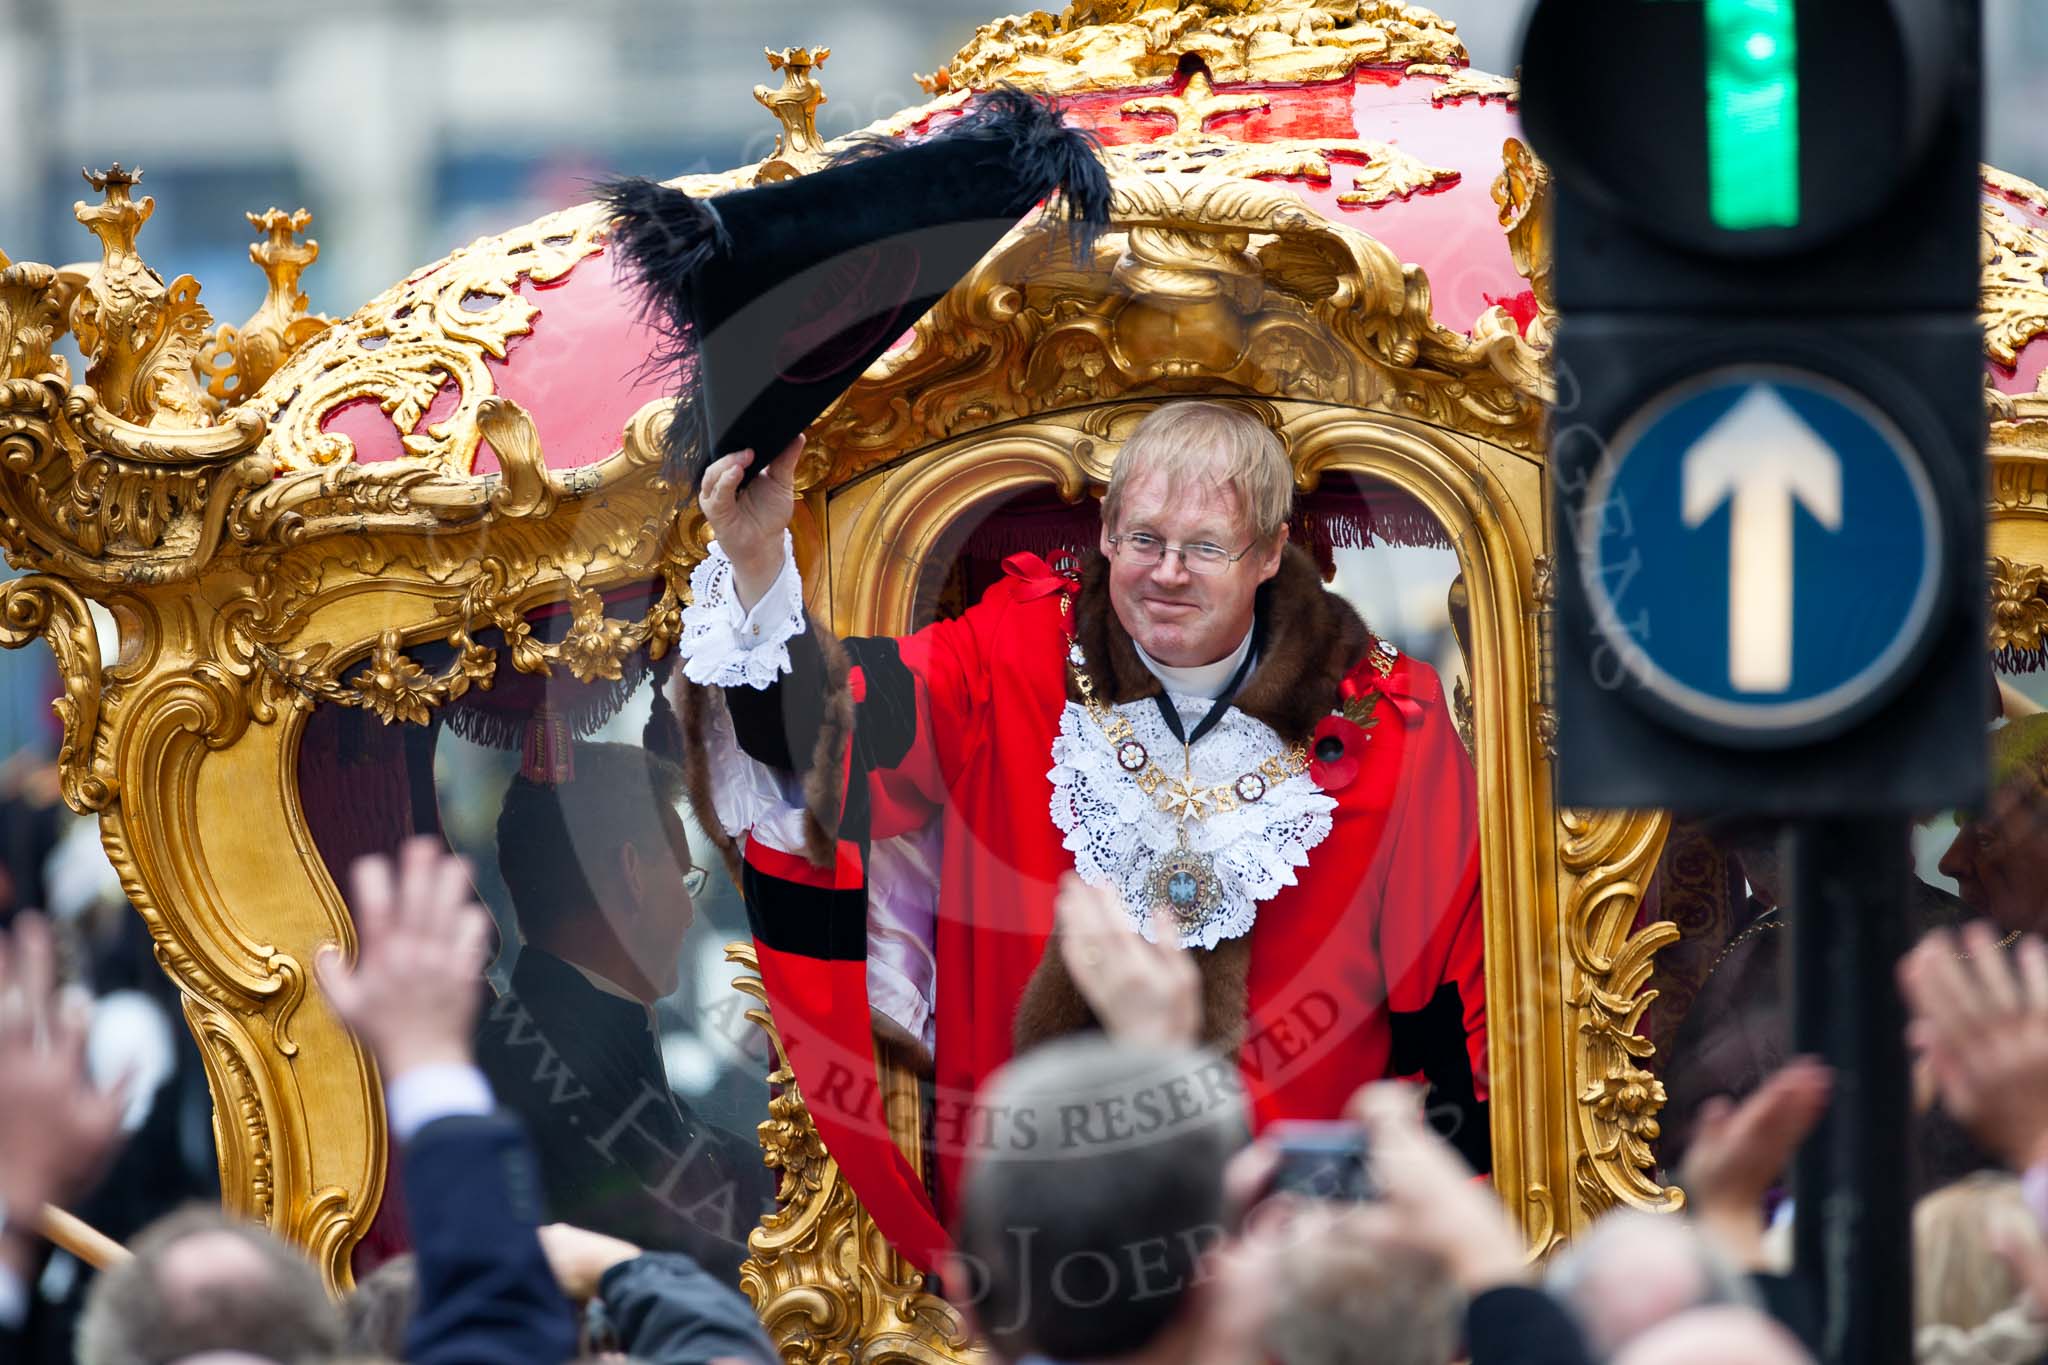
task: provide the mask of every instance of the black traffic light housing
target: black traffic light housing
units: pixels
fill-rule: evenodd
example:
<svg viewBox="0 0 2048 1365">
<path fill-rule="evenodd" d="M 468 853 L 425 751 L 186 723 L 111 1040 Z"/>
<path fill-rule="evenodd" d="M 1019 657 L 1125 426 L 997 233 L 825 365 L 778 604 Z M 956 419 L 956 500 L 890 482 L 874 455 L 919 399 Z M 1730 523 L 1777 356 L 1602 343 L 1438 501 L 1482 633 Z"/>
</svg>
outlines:
<svg viewBox="0 0 2048 1365">
<path fill-rule="evenodd" d="M 1978 0 L 1538 0 L 1527 25 L 1522 70 L 1522 122 L 1554 176 L 1554 284 L 1561 319 L 1553 358 L 1559 387 L 1551 441 L 1557 597 L 1552 637 L 1559 738 L 1557 797 L 1566 804 L 1766 815 L 1932 809 L 1973 800 L 1981 793 L 1990 682 L 1982 628 L 1984 385 L 1980 323 L 1981 18 Z M 1611 648 L 1579 559 L 1587 528 L 1608 510 L 1588 503 L 1616 436 L 1658 395 L 1717 369 L 1761 364 L 1794 367 L 1853 392 L 1885 416 L 1918 454 L 1941 505 L 1940 598 L 1933 621 L 1893 680 L 1865 704 L 1795 733 L 1732 735 L 1674 721 Z M 1712 201 L 1714 138 L 1728 114 L 1709 101 L 1710 69 L 1730 18 L 1756 20 L 1753 55 L 1796 41 L 1797 209 L 1761 224 L 1730 229 Z M 1687 620 L 1687 602 L 1658 603 L 1665 629 L 1727 630 L 1725 621 Z"/>
</svg>

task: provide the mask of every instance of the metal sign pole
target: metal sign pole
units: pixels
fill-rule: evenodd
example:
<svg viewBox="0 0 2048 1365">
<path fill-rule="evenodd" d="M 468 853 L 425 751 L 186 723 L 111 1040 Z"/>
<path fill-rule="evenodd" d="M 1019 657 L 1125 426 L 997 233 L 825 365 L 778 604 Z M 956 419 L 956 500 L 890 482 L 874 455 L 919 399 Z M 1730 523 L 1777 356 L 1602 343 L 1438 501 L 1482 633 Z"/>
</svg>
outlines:
<svg viewBox="0 0 2048 1365">
<path fill-rule="evenodd" d="M 1794 1176 L 1796 1272 L 1816 1297 L 1824 1365 L 1909 1365 L 1913 1358 L 1909 1084 L 1903 1009 L 1893 970 L 1907 943 L 1908 889 L 1911 883 L 1910 824 L 1902 818 L 1812 819 L 1791 825 L 1786 838 L 1793 931 L 1793 1034 L 1795 1051 L 1819 1055 L 1836 1070 L 1835 1097 L 1821 1125 L 1799 1154 Z"/>
</svg>

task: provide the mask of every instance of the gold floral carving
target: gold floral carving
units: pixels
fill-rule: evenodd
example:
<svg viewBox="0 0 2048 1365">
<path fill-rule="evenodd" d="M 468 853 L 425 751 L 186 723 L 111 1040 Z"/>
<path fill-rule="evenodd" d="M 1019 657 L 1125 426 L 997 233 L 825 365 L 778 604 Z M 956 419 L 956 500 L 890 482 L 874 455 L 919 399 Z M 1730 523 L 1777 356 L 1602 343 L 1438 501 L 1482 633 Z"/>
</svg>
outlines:
<svg viewBox="0 0 2048 1365">
<path fill-rule="evenodd" d="M 1541 444 L 1542 404 L 1516 380 L 1537 370 L 1518 332 L 1474 339 L 1433 321 L 1426 275 L 1370 236 L 1320 218 L 1284 187 L 1226 178 L 1162 176 L 1114 181 L 1114 223 L 1085 263 L 1059 256 L 1054 225 L 1041 219 L 1014 232 L 914 328 L 910 343 L 877 364 L 823 420 L 799 484 L 849 478 L 928 443 L 1043 411 L 1200 384 L 1374 409 L 1478 432 L 1511 449 L 1534 452 Z"/>
<path fill-rule="evenodd" d="M 1992 557 L 1988 566 L 1988 586 L 1990 599 L 1989 646 L 1994 653 L 2009 650 L 2024 654 L 2035 654 L 2043 649 L 2044 634 L 2048 634 L 2048 598 L 2043 595 L 2044 583 L 2048 583 L 2048 568 L 2038 564 L 2020 562 L 2001 556 Z"/>
<path fill-rule="evenodd" d="M 409 455 L 459 475 L 469 473 L 480 438 L 478 409 L 495 392 L 486 359 L 504 359 L 511 340 L 530 333 L 540 309 L 517 291 L 521 279 L 540 285 L 559 280 L 602 247 L 603 209 L 593 202 L 550 214 L 512 233 L 480 239 L 391 288 L 287 361 L 248 406 L 265 413 L 271 428 L 260 449 L 279 473 L 348 462 L 354 455 L 353 442 L 344 435 L 323 431 L 320 424 L 335 407 L 354 399 L 374 399 Z M 415 430 L 442 388 L 453 383 L 459 399 L 448 417 Z"/>
<path fill-rule="evenodd" d="M 1391 0 L 1270 0 L 1254 5 L 1235 0 L 1077 0 L 1056 16 L 1043 10 L 983 24 L 949 64 L 919 81 L 931 93 L 988 88 L 1003 82 L 1056 94 L 1164 83 L 1175 74 L 1183 57 L 1198 56 L 1217 79 L 1225 81 L 1311 82 L 1343 77 L 1359 66 L 1432 63 L 1462 66 L 1470 60 L 1453 23 L 1420 6 Z"/>
<path fill-rule="evenodd" d="M 1411 64 L 1407 69 L 1409 75 L 1429 75 L 1443 77 L 1442 84 L 1432 92 L 1432 103 L 1439 106 L 1469 99 L 1499 99 L 1511 105 L 1519 101 L 1519 82 L 1514 79 L 1476 70 L 1470 67 L 1436 63 Z"/>
<path fill-rule="evenodd" d="M 829 158 L 815 122 L 816 110 L 828 99 L 813 72 L 829 58 L 830 47 L 808 48 L 765 49 L 771 70 L 783 72 L 782 87 L 755 86 L 753 97 L 776 117 L 783 130 L 771 152 L 755 173 L 756 184 L 789 179 L 818 168 Z"/>
<path fill-rule="evenodd" d="M 274 207 L 262 214 L 248 213 L 246 219 L 266 239 L 250 246 L 250 259 L 264 272 L 268 286 L 265 299 L 249 320 L 239 327 L 225 325 L 206 339 L 199 361 L 209 397 L 222 405 L 234 405 L 253 395 L 285 359 L 331 326 L 332 319 L 308 313 L 308 300 L 297 288 L 302 273 L 318 258 L 318 242 L 298 239 L 311 222 L 311 213 L 303 208 L 289 214 Z"/>
<path fill-rule="evenodd" d="M 1567 809 L 1559 811 L 1560 865 L 1572 879 L 1563 916 L 1567 950 L 1565 1002 L 1577 1012 L 1578 1119 L 1582 1144 L 1574 1177 L 1584 1209 L 1595 1215 L 1620 1203 L 1649 1208 L 1678 1207 L 1683 1195 L 1654 1179 L 1658 1117 L 1666 1098 L 1663 1084 L 1642 1065 L 1656 1050 L 1637 1030 L 1643 1014 L 1658 993 L 1646 988 L 1656 952 L 1680 938 L 1679 926 L 1662 920 L 1633 931 L 1643 894 L 1669 830 L 1669 816 L 1662 813 L 1594 812 Z"/>
</svg>

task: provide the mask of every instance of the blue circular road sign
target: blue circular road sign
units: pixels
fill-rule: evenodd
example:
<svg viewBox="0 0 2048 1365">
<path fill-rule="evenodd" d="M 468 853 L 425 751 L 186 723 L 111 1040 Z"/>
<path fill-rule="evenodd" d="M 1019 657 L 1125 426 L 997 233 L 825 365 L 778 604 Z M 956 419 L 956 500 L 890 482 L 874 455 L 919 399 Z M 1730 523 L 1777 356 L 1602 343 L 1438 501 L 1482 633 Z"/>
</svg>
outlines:
<svg viewBox="0 0 2048 1365">
<path fill-rule="evenodd" d="M 1803 740 L 1849 723 L 1906 673 L 1931 630 L 1943 584 L 1943 534 L 1936 492 L 1920 456 L 1890 419 L 1855 392 L 1807 371 L 1758 365 L 1714 371 L 1659 395 L 1621 428 L 1595 473 L 1573 531 L 1599 646 L 1596 666 L 1690 728 L 1731 742 L 1756 745 Z"/>
</svg>

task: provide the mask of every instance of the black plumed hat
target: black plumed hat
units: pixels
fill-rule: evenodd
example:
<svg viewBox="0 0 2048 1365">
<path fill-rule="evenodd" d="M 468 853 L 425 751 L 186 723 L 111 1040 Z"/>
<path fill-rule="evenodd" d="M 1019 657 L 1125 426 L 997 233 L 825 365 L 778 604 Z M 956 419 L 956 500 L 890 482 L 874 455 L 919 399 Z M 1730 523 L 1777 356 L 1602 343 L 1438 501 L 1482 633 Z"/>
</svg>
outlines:
<svg viewBox="0 0 2048 1365">
<path fill-rule="evenodd" d="M 1108 222 L 1111 190 L 1092 135 L 1065 126 L 1055 105 L 1020 91 L 1004 87 L 983 96 L 962 116 L 918 142 L 872 137 L 857 142 L 822 169 L 793 179 L 701 199 L 645 178 L 611 181 L 600 193 L 612 217 L 610 241 L 636 279 L 665 344 L 653 363 L 675 367 L 683 391 L 667 444 L 673 466 L 689 465 L 693 487 L 713 458 L 752 448 L 755 474 L 814 420 L 1025 215 L 1055 191 L 1063 204 L 1077 252 Z"/>
</svg>

